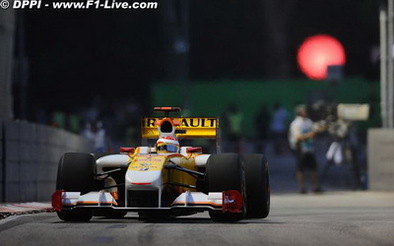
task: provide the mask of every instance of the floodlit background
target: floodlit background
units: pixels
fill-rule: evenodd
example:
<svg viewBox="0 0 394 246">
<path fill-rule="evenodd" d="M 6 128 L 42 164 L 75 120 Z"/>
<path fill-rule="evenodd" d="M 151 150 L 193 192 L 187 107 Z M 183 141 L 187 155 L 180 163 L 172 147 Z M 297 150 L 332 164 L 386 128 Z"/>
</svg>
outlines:
<svg viewBox="0 0 394 246">
<path fill-rule="evenodd" d="M 272 165 L 294 165 L 285 135 L 279 141 L 273 125 L 278 107 L 285 112 L 284 123 L 287 127 L 294 116 L 294 107 L 298 104 L 307 104 L 315 121 L 325 119 L 331 105 L 338 103 L 367 103 L 371 106 L 369 120 L 355 122 L 353 133 L 357 144 L 361 178 L 366 179 L 366 129 L 381 126 L 379 88 L 379 1 L 361 0 L 328 1 L 324 0 L 254 0 L 246 1 L 224 0 L 161 0 L 158 9 L 130 10 L 106 10 L 0 9 L 1 71 L 0 97 L 1 104 L 0 117 L 4 120 L 21 120 L 81 134 L 87 126 L 94 124 L 105 130 L 108 138 L 104 151 L 116 151 L 119 146 L 139 144 L 140 116 L 150 115 L 153 106 L 182 106 L 184 115 L 221 117 L 224 151 L 265 152 L 271 159 Z M 339 53 L 330 52 L 334 48 L 321 48 L 317 42 L 317 50 L 324 49 L 326 53 L 313 54 L 313 50 L 300 58 L 301 46 L 316 35 L 327 36 L 339 44 Z M 235 142 L 227 118 L 230 113 L 238 113 L 241 131 Z M 335 170 L 344 177 L 339 187 L 362 189 L 367 187 L 366 181 L 360 186 L 355 187 L 350 174 L 344 169 Z M 320 166 L 326 164 L 324 153 L 332 140 L 330 134 L 319 136 L 321 149 L 319 154 Z M 323 77 L 310 76 L 305 69 L 324 69 Z M 324 68 L 312 67 L 319 62 Z"/>
</svg>

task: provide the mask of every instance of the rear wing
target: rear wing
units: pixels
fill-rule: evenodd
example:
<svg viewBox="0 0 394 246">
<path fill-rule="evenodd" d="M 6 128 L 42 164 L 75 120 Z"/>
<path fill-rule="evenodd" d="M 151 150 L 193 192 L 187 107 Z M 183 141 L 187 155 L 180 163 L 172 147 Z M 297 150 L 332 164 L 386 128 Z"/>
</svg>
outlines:
<svg viewBox="0 0 394 246">
<path fill-rule="evenodd" d="M 217 139 L 219 136 L 219 118 L 201 117 L 174 117 L 176 118 L 171 118 L 174 123 L 177 123 L 176 128 L 176 133 L 177 137 L 181 139 L 196 138 L 204 138 Z M 154 139 L 159 137 L 159 132 L 156 123 L 162 119 L 160 118 L 150 117 L 146 117 L 142 119 L 141 126 L 141 134 L 143 139 Z"/>
</svg>

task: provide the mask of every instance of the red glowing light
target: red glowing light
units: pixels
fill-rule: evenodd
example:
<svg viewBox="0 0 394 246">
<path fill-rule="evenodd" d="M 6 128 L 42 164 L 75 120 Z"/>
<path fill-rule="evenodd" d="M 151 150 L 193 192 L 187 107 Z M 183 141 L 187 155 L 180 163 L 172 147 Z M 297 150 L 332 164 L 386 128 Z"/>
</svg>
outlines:
<svg viewBox="0 0 394 246">
<path fill-rule="evenodd" d="M 331 65 L 344 65 L 346 61 L 345 51 L 341 43 L 336 39 L 328 35 L 316 35 L 306 39 L 298 49 L 297 59 L 299 67 L 304 74 L 310 79 L 319 80 L 325 79 L 327 76 L 327 67 Z"/>
</svg>

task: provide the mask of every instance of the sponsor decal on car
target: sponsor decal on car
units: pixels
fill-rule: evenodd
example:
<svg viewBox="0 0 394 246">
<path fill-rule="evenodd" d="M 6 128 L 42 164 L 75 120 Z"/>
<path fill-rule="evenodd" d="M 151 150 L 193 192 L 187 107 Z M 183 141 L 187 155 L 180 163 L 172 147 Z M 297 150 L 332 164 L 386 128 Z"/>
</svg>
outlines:
<svg viewBox="0 0 394 246">
<path fill-rule="evenodd" d="M 135 171 L 152 171 L 161 170 L 166 160 L 166 156 L 159 156 L 151 157 L 147 156 L 143 156 L 141 157 L 136 157 L 130 165 L 128 169 L 128 170 Z"/>
<path fill-rule="evenodd" d="M 177 130 L 184 130 L 184 133 L 177 133 L 177 138 L 216 138 L 219 125 L 219 118 L 199 117 L 189 117 L 187 118 L 171 118 L 171 120 L 175 125 Z M 142 138 L 155 138 L 159 137 L 159 133 L 157 127 L 157 122 L 160 122 L 160 118 L 148 117 L 142 119 Z"/>
</svg>

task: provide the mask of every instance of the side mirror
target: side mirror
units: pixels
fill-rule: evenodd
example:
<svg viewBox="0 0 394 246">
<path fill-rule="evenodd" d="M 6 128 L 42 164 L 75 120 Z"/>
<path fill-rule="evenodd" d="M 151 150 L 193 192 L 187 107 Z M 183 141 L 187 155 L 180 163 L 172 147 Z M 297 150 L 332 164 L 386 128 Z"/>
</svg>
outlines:
<svg viewBox="0 0 394 246">
<path fill-rule="evenodd" d="M 121 153 L 134 154 L 135 150 L 135 148 L 131 147 L 120 147 L 120 151 Z"/>
<path fill-rule="evenodd" d="M 186 153 L 202 153 L 202 147 L 188 147 L 190 148 L 186 148 Z"/>
</svg>

